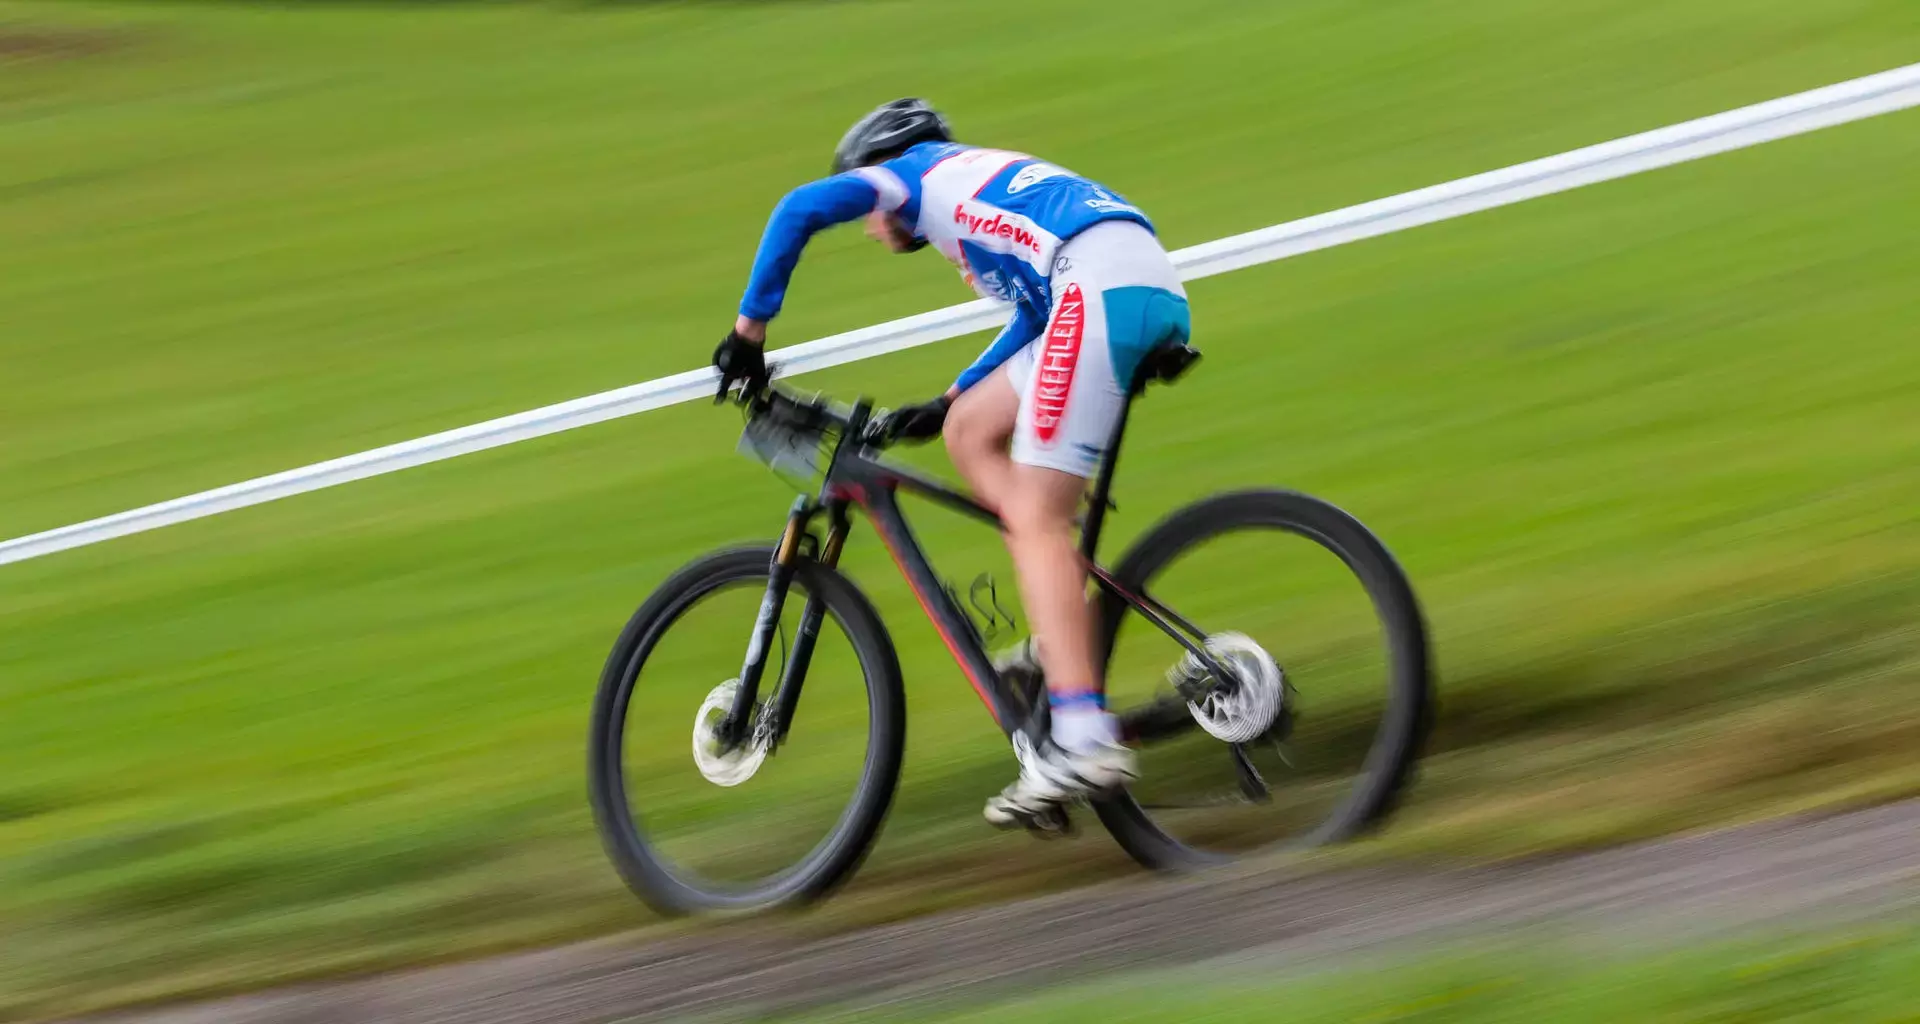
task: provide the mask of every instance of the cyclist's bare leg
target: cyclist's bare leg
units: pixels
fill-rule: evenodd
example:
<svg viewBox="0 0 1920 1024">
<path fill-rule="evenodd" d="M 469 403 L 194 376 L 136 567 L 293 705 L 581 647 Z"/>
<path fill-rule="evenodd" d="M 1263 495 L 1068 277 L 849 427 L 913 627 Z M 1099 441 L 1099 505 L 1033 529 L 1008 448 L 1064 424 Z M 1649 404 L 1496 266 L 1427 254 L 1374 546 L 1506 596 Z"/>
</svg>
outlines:
<svg viewBox="0 0 1920 1024">
<path fill-rule="evenodd" d="M 1094 610 L 1087 597 L 1087 569 L 1080 552 L 1074 520 L 1087 481 L 1075 473 L 1014 462 L 1001 514 L 1033 635 L 1044 639 L 1035 648 L 1043 670 L 1050 703 L 1050 743 L 1034 744 L 1024 732 L 1014 734 L 1014 747 L 1022 768 L 1019 779 L 988 801 L 984 813 L 989 822 L 1001 828 L 1021 827 L 1052 833 L 1064 827 L 1063 804 L 1126 783 L 1137 776 L 1134 754 L 1121 744 L 1117 720 L 1104 707 L 1102 671 L 1096 648 Z"/>
<path fill-rule="evenodd" d="M 1047 639 L 1037 650 L 1050 696 L 1057 705 L 1101 694 L 1104 689 L 1094 635 L 1094 619 L 1087 593 L 1087 570 L 1079 548 L 1075 519 L 1087 481 L 1081 477 L 1054 469 L 1009 463 L 1009 486 L 999 509 L 1007 529 L 1007 542 L 1019 579 L 1021 595 L 1035 636 Z"/>
<path fill-rule="evenodd" d="M 943 435 L 950 459 L 972 490 L 976 499 L 989 508 L 999 510 L 1004 503 L 1013 467 L 1009 453 L 1009 444 L 1020 400 L 1003 367 L 958 396 L 951 405 L 944 424 Z"/>
<path fill-rule="evenodd" d="M 1066 618 L 1039 609 L 1027 580 L 1028 565 L 1049 565 L 1072 553 L 1072 517 L 1077 508 L 1077 494 L 1067 501 L 1065 517 L 1044 512 L 1045 502 L 1023 501 L 1010 497 L 1027 486 L 1020 476 L 1044 473 L 1064 479 L 1069 488 L 1075 479 L 1064 474 L 1017 465 L 1011 461 L 1009 446 L 1020 398 L 1003 367 L 955 399 L 946 419 L 944 437 L 950 459 L 982 504 L 1006 514 L 1012 501 L 1021 527 L 1017 532 L 1009 521 L 1008 541 L 1035 637 L 1062 627 L 1091 634 L 1091 619 L 1082 626 L 1078 621 L 1089 613 L 1066 608 Z M 1068 654 L 1069 663 L 1056 667 L 1042 662 L 1041 670 L 1047 679 L 1059 679 L 1075 693 L 1088 692 L 1091 684 L 1070 682 L 1088 678 L 1087 657 Z M 1080 569 L 1080 583 L 1069 583 L 1059 567 L 1044 570 L 1052 583 L 1040 586 L 1044 593 L 1075 586 L 1084 589 L 1084 570 L 1076 561 L 1066 570 Z M 1063 528 L 1069 536 L 1065 546 L 1047 542 L 1048 533 L 1058 534 Z M 1043 538 L 1037 548 L 1021 543 L 1028 536 Z M 1024 561 L 1016 544 L 1031 552 Z M 1040 598 L 1049 609 L 1057 603 Z M 1084 645 L 1073 644 L 1076 652 Z"/>
<path fill-rule="evenodd" d="M 1013 463 L 1008 449 L 1020 400 L 1004 367 L 956 398 L 948 414 L 943 434 L 950 458 L 982 503 L 1000 512 L 1007 527 L 1007 540 L 1034 637 L 1049 637 L 1044 654 L 1035 647 L 1050 694 L 1057 699 L 1100 693 L 1103 688 L 1095 649 L 1092 612 L 1086 597 L 1086 569 L 1078 551 L 1074 520 L 1085 485 L 1084 479 L 1061 471 Z"/>
<path fill-rule="evenodd" d="M 1093 614 L 1086 595 L 1086 568 L 1078 550 L 1075 522 L 1086 480 L 1058 470 L 1013 463 L 1008 449 L 1020 400 L 1004 367 L 958 397 L 948 414 L 944 434 L 950 458 L 981 502 L 1001 513 L 1033 636 L 1049 638 L 1034 647 L 1050 692 L 1056 703 L 1102 693 L 1103 687 L 1094 637 Z"/>
<path fill-rule="evenodd" d="M 1105 707 L 1092 608 L 1086 592 L 1087 570 L 1078 548 L 1075 519 L 1087 481 L 1074 473 L 1014 462 L 1009 449 L 1021 398 L 1004 368 L 957 398 L 949 411 L 944 431 L 951 459 L 982 502 L 1000 513 L 1034 639 L 1033 652 L 1038 656 L 1050 696 L 1052 745 L 1045 750 L 1023 745 L 1024 733 L 1014 737 L 1022 768 L 1020 780 L 987 802 L 986 817 L 997 827 L 1059 828 L 1058 805 L 1077 794 L 1121 783 L 1134 776 L 1132 753 L 1117 745 L 1118 728 Z"/>
</svg>

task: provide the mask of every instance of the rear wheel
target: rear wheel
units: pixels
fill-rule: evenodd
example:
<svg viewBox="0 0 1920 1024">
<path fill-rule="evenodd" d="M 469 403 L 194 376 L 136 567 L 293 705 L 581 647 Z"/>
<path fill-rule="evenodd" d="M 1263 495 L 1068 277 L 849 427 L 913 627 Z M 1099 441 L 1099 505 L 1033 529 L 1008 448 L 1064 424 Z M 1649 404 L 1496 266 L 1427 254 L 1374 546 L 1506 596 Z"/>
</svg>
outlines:
<svg viewBox="0 0 1920 1024">
<path fill-rule="evenodd" d="M 1105 594 L 1101 621 L 1108 659 L 1109 703 L 1139 740 L 1142 777 L 1126 793 L 1093 804 L 1103 824 L 1127 852 L 1148 868 L 1175 870 L 1211 866 L 1262 847 L 1319 845 L 1351 838 L 1385 818 L 1410 776 L 1432 717 L 1432 693 L 1426 632 L 1411 585 L 1385 546 L 1351 515 L 1306 494 L 1262 490 L 1216 495 L 1178 511 L 1147 532 L 1120 560 L 1112 575 L 1130 593 L 1149 595 L 1205 631 L 1214 657 L 1241 686 L 1191 705 L 1196 665 L 1181 648 L 1114 594 Z"/>
<path fill-rule="evenodd" d="M 665 582 L 632 617 L 606 662 L 592 718 L 589 772 L 592 803 L 604 847 L 632 891 L 662 913 L 754 910 L 818 898 L 849 877 L 872 844 L 885 817 L 897 782 L 904 743 L 904 700 L 897 656 L 876 611 L 855 586 L 835 570 L 812 561 L 797 562 L 782 615 L 779 645 L 769 656 L 747 742 L 730 747 L 717 742 L 717 726 L 730 708 L 743 654 L 769 580 L 772 548 L 719 551 L 691 563 Z M 772 743 L 772 729 L 755 729 L 767 718 L 804 610 L 813 601 L 826 612 L 786 738 Z"/>
</svg>

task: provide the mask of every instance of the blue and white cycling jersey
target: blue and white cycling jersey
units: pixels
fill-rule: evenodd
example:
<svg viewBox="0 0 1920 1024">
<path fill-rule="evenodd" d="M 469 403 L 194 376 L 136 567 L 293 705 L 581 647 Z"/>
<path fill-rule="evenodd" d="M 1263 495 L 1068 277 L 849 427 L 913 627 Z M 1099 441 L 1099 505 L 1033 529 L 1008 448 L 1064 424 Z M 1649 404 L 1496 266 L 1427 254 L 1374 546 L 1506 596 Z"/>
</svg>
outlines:
<svg viewBox="0 0 1920 1024">
<path fill-rule="evenodd" d="M 893 212 L 952 263 L 979 295 L 1013 303 L 1016 311 L 1005 329 L 956 383 L 962 391 L 973 385 L 1042 333 L 1054 300 L 1051 283 L 1056 254 L 1063 243 L 1097 223 L 1126 220 L 1154 230 L 1146 216 L 1122 197 L 1092 181 L 1023 153 L 928 141 L 889 161 L 812 182 L 790 192 L 772 212 L 739 311 L 751 319 L 768 320 L 777 315 L 802 248 L 815 231 L 862 218 L 874 210 Z"/>
</svg>

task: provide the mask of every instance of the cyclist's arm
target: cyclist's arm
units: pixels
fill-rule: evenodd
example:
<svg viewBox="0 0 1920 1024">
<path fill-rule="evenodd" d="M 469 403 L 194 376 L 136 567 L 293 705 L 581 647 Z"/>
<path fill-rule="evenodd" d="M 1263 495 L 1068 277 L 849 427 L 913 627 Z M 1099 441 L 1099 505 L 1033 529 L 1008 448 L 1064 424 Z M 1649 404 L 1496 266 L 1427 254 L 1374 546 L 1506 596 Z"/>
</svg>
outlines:
<svg viewBox="0 0 1920 1024">
<path fill-rule="evenodd" d="M 849 173 L 818 180 L 794 189 L 775 207 L 763 235 L 738 313 L 744 318 L 764 322 L 777 316 L 784 302 L 787 286 L 801 253 L 812 235 L 830 226 L 861 219 L 881 201 L 880 191 L 862 175 Z"/>
<path fill-rule="evenodd" d="M 1026 303 L 1017 303 L 1013 317 L 989 346 L 958 378 L 949 394 L 956 395 L 967 390 L 990 374 L 1012 356 L 1040 335 L 1046 324 L 1046 317 Z"/>
</svg>

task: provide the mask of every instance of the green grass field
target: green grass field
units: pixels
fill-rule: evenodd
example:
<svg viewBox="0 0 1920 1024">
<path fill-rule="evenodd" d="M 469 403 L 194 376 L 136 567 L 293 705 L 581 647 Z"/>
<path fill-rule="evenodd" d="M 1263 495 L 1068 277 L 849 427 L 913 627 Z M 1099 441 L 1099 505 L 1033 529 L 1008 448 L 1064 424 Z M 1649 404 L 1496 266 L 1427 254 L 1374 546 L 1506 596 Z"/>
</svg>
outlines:
<svg viewBox="0 0 1920 1024">
<path fill-rule="evenodd" d="M 727 325 L 766 211 L 788 186 L 820 173 L 844 124 L 882 98 L 919 91 L 943 104 L 967 138 L 1040 152 L 1135 198 L 1177 247 L 1906 63 L 1920 55 L 1920 9 L 1904 0 L 1204 2 L 973 6 L 964 23 L 929 32 L 918 4 L 0 5 L 0 535 L 12 536 L 698 365 Z M 1918 793 L 1920 478 L 1917 113 L 1907 112 L 1219 278 L 1192 287 L 1201 369 L 1142 404 L 1129 445 L 1110 551 L 1173 507 L 1225 486 L 1287 485 L 1329 497 L 1380 531 L 1414 576 L 1436 635 L 1444 707 L 1435 749 L 1411 803 L 1373 850 L 1405 857 L 1497 856 L 1611 841 L 1793 809 Z M 732 450 L 738 418 L 697 403 L 0 570 L 0 1016 L 29 1015 L 481 952 L 649 924 L 601 857 L 584 802 L 583 737 L 598 667 L 626 615 L 671 569 L 703 550 L 772 533 L 792 492 Z M 903 792 L 873 860 L 811 928 L 914 913 L 1132 870 L 1100 836 L 1045 846 L 986 832 L 977 804 L 1007 778 L 1005 749 L 867 531 L 858 532 L 846 566 L 881 606 L 902 652 L 912 715 Z M 883 257 L 851 230 L 819 240 L 774 336 L 777 346 L 965 299 L 949 267 Z M 809 385 L 899 402 L 939 389 L 984 339 L 966 339 L 809 376 Z M 936 516 L 921 527 L 937 560 L 958 580 L 1005 565 L 994 538 Z"/>
<path fill-rule="evenodd" d="M 1920 996 L 1920 943 L 1911 924 L 1881 930 L 1717 945 L 1695 950 L 1640 952 L 1626 956 L 1565 947 L 1455 950 L 1409 962 L 1388 960 L 1308 974 L 1297 971 L 1278 978 L 1253 966 L 1161 972 L 1139 978 L 1068 986 L 1054 992 L 972 1008 L 918 1007 L 912 1012 L 820 1014 L 807 1021 L 1013 1022 L 1082 1019 L 1150 1024 L 1171 1019 L 1207 1024 L 1273 1019 L 1332 1024 L 1426 1024 L 1554 1021 L 1558 1024 L 1610 1024 L 1624 1020 L 1684 1024 L 1793 1021 L 1911 1022 Z"/>
</svg>

